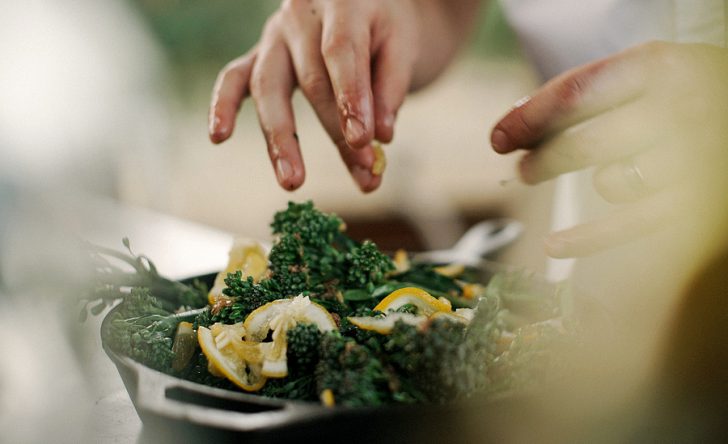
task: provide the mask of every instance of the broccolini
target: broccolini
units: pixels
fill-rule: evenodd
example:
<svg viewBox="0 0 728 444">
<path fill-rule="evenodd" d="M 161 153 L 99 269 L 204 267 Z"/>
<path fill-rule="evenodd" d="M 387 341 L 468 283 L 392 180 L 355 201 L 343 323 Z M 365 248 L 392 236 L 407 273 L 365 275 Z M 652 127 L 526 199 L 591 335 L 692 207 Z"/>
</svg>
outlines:
<svg viewBox="0 0 728 444">
<path fill-rule="evenodd" d="M 268 256 L 268 271 L 256 280 L 238 271 L 227 274 L 222 296 L 207 306 L 202 289 L 175 284 L 158 276 L 150 260 L 133 256 L 130 260 L 138 273 L 131 275 L 132 281 L 143 285 L 132 285 L 131 295 L 122 295 L 121 305 L 114 311 L 108 341 L 113 349 L 151 367 L 198 383 L 236 390 L 230 381 L 209 371 L 210 362 L 198 347 L 188 365 L 181 370 L 172 370 L 174 332 L 180 317 L 172 312 L 182 305 L 205 307 L 194 319 L 194 329 L 221 324 L 238 324 L 250 329 L 251 313 L 276 305 L 274 301 L 285 299 L 306 299 L 328 317 L 332 331 L 322 332 L 315 323 L 292 321 L 295 316 L 273 308 L 265 326 L 271 330 L 263 341 L 276 348 L 285 343 L 285 354 L 276 356 L 277 373 L 269 378 L 257 393 L 264 396 L 313 401 L 326 393 L 337 406 L 374 406 L 395 403 L 443 403 L 482 393 L 508 389 L 534 375 L 527 363 L 547 357 L 546 340 L 537 342 L 525 349 L 519 338 L 506 354 L 495 347 L 507 326 L 503 320 L 505 294 L 501 290 L 466 296 L 464 291 L 474 273 L 452 276 L 439 274 L 434 264 L 415 263 L 407 270 L 396 272 L 393 262 L 370 241 L 359 242 L 346 235 L 344 223 L 338 216 L 321 212 L 310 202 L 289 204 L 286 210 L 276 213 L 271 224 L 274 242 Z M 447 312 L 440 318 L 421 313 L 416 305 L 406 303 L 390 313 L 377 304 L 383 299 L 402 287 L 418 287 L 432 295 L 427 297 Z M 380 332 L 361 328 L 349 321 L 348 317 L 365 317 L 379 321 L 395 314 L 401 317 L 388 331 Z M 263 372 L 258 353 L 264 353 L 260 343 L 243 336 L 248 352 L 247 371 Z M 106 279 L 113 282 L 104 287 L 119 298 L 121 286 L 117 280 Z M 468 317 L 452 306 L 472 309 Z M 276 327 L 285 333 L 285 340 L 276 339 Z M 220 338 L 218 346 L 223 347 L 229 342 Z M 522 375 L 511 379 L 503 373 Z M 103 275 L 101 281 L 115 273 Z"/>
</svg>

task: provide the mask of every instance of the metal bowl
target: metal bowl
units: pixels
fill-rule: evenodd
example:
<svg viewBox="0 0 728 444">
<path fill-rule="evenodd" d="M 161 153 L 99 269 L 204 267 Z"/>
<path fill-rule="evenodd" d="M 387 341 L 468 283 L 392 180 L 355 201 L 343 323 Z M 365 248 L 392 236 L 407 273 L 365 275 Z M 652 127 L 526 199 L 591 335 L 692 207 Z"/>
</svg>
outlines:
<svg viewBox="0 0 728 444">
<path fill-rule="evenodd" d="M 102 322 L 101 333 L 103 349 L 116 366 L 137 412 L 144 424 L 141 442 L 291 442 L 295 441 L 314 442 L 485 442 L 496 441 L 507 418 L 525 414 L 531 394 L 521 393 L 487 399 L 476 397 L 460 402 L 443 405 L 397 405 L 373 408 L 328 408 L 316 403 L 278 399 L 202 385 L 168 375 L 145 366 L 114 350 L 107 339 L 110 323 L 116 308 L 108 313 Z M 526 281 L 529 287 L 544 295 L 560 291 L 560 287 L 530 272 Z M 485 263 L 478 266 L 486 283 L 495 272 L 505 269 L 501 264 Z M 211 283 L 215 275 L 206 275 L 191 278 Z"/>
</svg>

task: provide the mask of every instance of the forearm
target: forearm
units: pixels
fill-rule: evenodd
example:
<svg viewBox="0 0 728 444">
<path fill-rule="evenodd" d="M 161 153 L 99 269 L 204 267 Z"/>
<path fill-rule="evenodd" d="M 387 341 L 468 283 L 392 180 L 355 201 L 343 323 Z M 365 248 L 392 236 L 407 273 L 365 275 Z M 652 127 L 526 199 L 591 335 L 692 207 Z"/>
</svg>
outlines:
<svg viewBox="0 0 728 444">
<path fill-rule="evenodd" d="M 419 51 L 414 69 L 411 87 L 413 91 L 421 88 L 432 82 L 448 65 L 460 49 L 466 42 L 476 23 L 482 0 L 418 0 L 420 42 Z"/>
</svg>

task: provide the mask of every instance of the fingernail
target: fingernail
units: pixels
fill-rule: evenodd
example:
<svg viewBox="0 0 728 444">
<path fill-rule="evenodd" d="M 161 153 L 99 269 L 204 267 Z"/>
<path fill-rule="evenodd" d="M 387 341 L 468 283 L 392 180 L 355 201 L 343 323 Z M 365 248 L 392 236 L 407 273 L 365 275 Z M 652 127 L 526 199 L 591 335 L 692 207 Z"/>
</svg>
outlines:
<svg viewBox="0 0 728 444">
<path fill-rule="evenodd" d="M 351 174 L 354 179 L 361 189 L 367 189 L 368 186 L 373 178 L 371 171 L 367 168 L 357 165 L 351 168 Z"/>
<path fill-rule="evenodd" d="M 209 131 L 215 140 L 219 140 L 224 137 L 227 131 L 227 128 L 221 125 L 221 120 L 219 117 L 215 116 L 210 123 Z"/>
<path fill-rule="evenodd" d="M 394 115 L 392 114 L 386 114 L 383 118 L 382 122 L 385 127 L 392 128 L 394 125 Z"/>
<path fill-rule="evenodd" d="M 491 135 L 491 144 L 494 150 L 499 153 L 504 153 L 512 150 L 511 142 L 507 134 L 503 130 L 499 129 L 494 129 Z"/>
<path fill-rule="evenodd" d="M 292 177 L 293 173 L 293 169 L 291 163 L 285 158 L 279 157 L 276 161 L 276 170 L 278 181 L 283 184 L 286 181 Z"/>
<path fill-rule="evenodd" d="M 346 124 L 346 136 L 348 142 L 354 142 L 358 141 L 366 135 L 366 131 L 362 123 L 352 117 L 348 117 Z"/>
</svg>

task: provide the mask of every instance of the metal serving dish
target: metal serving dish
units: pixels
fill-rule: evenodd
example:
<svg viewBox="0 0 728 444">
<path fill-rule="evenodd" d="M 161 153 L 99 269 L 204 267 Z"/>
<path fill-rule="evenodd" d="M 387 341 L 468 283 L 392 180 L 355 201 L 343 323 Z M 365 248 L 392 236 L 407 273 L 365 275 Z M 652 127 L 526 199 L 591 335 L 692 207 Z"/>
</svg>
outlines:
<svg viewBox="0 0 728 444">
<path fill-rule="evenodd" d="M 102 322 L 101 335 L 104 350 L 116 366 L 144 427 L 140 442 L 243 442 L 247 443 L 294 442 L 357 442 L 376 443 L 389 442 L 448 443 L 501 441 L 504 424 L 512 424 L 512 420 L 527 414 L 532 394 L 511 394 L 487 399 L 474 397 L 464 401 L 445 405 L 400 405 L 370 408 L 325 407 L 316 403 L 269 398 L 253 394 L 210 387 L 171 376 L 149 368 L 112 349 L 107 338 L 111 319 L 115 309 L 111 309 Z M 513 240 L 520 232 L 520 224 L 484 222 L 475 226 L 452 249 L 421 256 L 436 261 L 444 258 L 469 262 L 480 271 L 480 282 L 488 282 L 495 273 L 503 271 L 513 272 L 513 268 L 482 260 L 476 262 L 471 258 L 479 258 Z M 527 293 L 547 296 L 563 290 L 562 286 L 551 283 L 541 276 L 533 273 L 520 272 L 524 279 Z M 531 318 L 533 305 L 515 300 L 508 307 L 524 319 Z M 215 274 L 190 278 L 187 282 L 197 279 L 211 285 Z"/>
<path fill-rule="evenodd" d="M 171 376 L 149 368 L 113 350 L 106 339 L 113 308 L 105 317 L 101 327 L 103 349 L 115 364 L 138 414 L 144 423 L 143 440 L 147 442 L 310 442 L 481 442 L 496 441 L 507 419 L 523 415 L 528 408 L 528 394 L 514 394 L 487 399 L 474 398 L 461 402 L 444 405 L 413 405 L 370 408 L 327 408 L 316 403 L 277 399 L 202 385 Z M 543 295 L 561 291 L 560 287 L 534 274 L 527 274 L 528 286 Z M 484 261 L 479 267 L 484 282 L 504 267 Z M 193 278 L 211 283 L 215 275 L 207 275 Z M 519 314 L 527 317 L 527 310 Z"/>
</svg>

